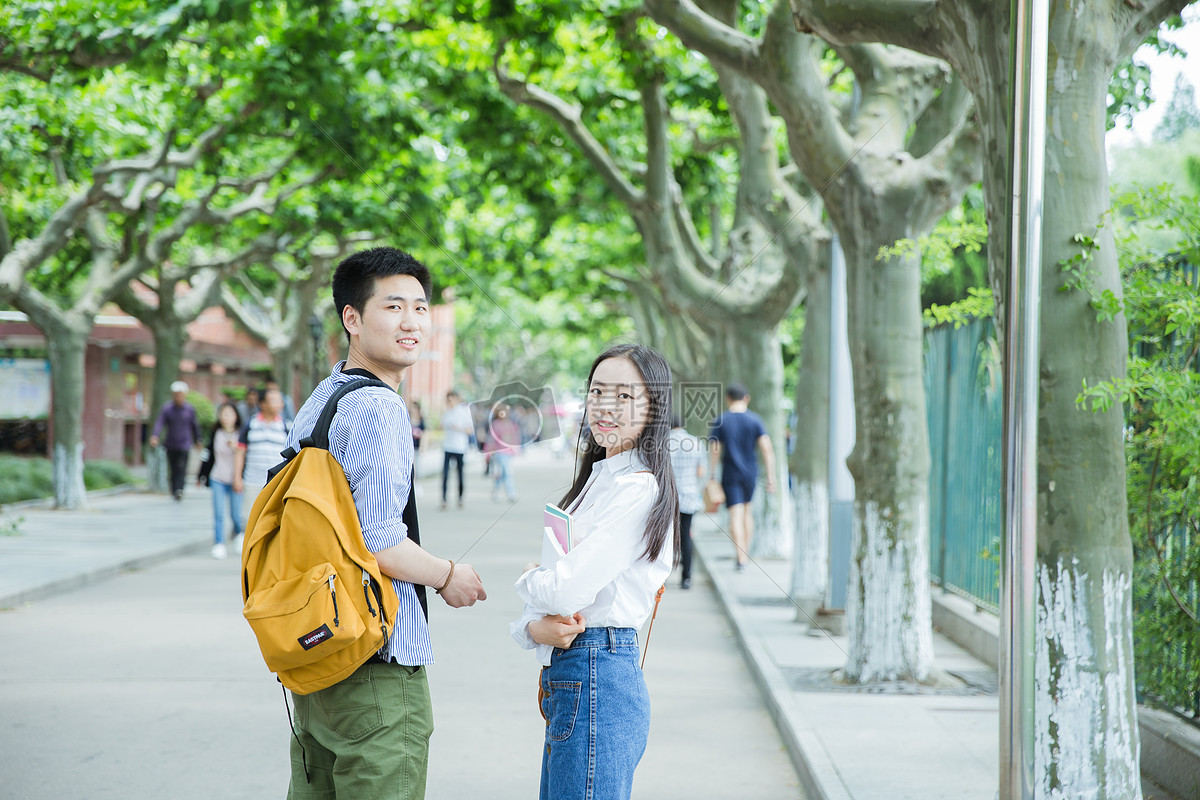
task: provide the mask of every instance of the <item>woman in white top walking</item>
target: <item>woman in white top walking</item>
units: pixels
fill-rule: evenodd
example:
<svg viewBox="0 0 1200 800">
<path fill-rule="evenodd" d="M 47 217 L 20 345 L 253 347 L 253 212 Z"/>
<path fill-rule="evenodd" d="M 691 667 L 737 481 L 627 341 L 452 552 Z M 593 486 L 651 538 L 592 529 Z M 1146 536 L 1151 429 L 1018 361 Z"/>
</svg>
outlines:
<svg viewBox="0 0 1200 800">
<path fill-rule="evenodd" d="M 528 615 L 514 625 L 513 634 L 523 646 L 552 645 L 539 650 L 545 666 L 541 675 L 542 709 L 547 721 L 540 790 L 541 800 L 627 800 L 631 794 L 634 771 L 646 748 L 650 714 L 649 698 L 638 660 L 638 630 L 650 615 L 657 594 L 679 554 L 678 501 L 667 445 L 671 408 L 670 366 L 658 351 L 639 345 L 618 345 L 603 352 L 593 364 L 588 380 L 586 414 L 590 436 L 582 445 L 580 469 L 560 506 L 573 515 L 574 546 L 551 567 L 530 566 L 515 586 L 528 607 L 554 616 Z"/>
</svg>

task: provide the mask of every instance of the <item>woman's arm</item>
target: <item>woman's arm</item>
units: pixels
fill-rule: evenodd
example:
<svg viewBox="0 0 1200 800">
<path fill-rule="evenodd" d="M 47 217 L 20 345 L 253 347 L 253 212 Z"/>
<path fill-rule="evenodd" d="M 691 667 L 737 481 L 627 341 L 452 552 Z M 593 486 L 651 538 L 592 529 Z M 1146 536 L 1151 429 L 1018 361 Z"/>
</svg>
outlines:
<svg viewBox="0 0 1200 800">
<path fill-rule="evenodd" d="M 646 522 L 658 492 L 654 476 L 648 473 L 635 473 L 617 478 L 611 489 L 596 501 L 594 508 L 599 512 L 585 521 L 590 534 L 552 566 L 529 570 L 517 582 L 515 587 L 519 595 L 529 604 L 563 616 L 570 616 L 591 604 L 599 592 L 640 557 L 645 548 L 644 537 Z"/>
</svg>

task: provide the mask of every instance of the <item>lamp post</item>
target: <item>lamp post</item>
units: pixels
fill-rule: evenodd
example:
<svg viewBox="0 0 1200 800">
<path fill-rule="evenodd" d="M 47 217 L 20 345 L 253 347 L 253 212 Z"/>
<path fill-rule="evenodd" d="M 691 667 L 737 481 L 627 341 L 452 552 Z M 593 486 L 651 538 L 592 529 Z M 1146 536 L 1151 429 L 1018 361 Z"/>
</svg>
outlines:
<svg viewBox="0 0 1200 800">
<path fill-rule="evenodd" d="M 314 348 L 313 363 L 313 370 L 310 391 L 319 383 L 322 378 L 324 369 L 328 366 L 325 363 L 325 335 L 323 320 L 314 312 L 309 318 L 308 324 Z"/>
<path fill-rule="evenodd" d="M 1010 64 L 1012 82 L 1010 148 L 1010 245 L 1005 320 L 1004 428 L 1005 440 L 1005 544 L 1003 549 L 1000 651 L 1000 800 L 1030 800 L 1034 797 L 1035 591 L 1037 512 L 1037 432 L 1040 298 L 1049 10 L 1049 0 L 1012 0 Z"/>
</svg>

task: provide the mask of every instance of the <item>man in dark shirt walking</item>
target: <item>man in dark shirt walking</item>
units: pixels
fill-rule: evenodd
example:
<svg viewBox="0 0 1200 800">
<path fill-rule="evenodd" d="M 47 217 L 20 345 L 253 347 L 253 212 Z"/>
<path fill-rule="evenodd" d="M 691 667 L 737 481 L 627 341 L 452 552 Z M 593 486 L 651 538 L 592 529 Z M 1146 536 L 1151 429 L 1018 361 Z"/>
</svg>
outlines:
<svg viewBox="0 0 1200 800">
<path fill-rule="evenodd" d="M 756 485 L 758 468 L 755 452 L 756 447 L 761 452 L 766 473 L 766 491 L 773 494 L 775 468 L 773 448 L 762 419 L 748 408 L 750 397 L 742 383 L 731 383 L 726 391 L 727 411 L 712 423 L 710 438 L 714 443 L 710 457 L 710 474 L 715 475 L 718 456 L 721 462 L 721 481 L 730 515 L 730 527 L 735 546 L 736 567 L 739 571 L 744 569 L 753 536 L 753 518 L 750 505 Z"/>
<path fill-rule="evenodd" d="M 182 500 L 189 450 L 200 445 L 201 437 L 195 408 L 185 399 L 189 388 L 185 381 L 175 381 L 171 385 L 172 400 L 161 409 L 153 428 L 149 443 L 152 448 L 160 444 L 160 436 L 165 426 L 166 434 L 162 441 L 167 453 L 169 481 L 173 497 L 177 501 Z"/>
</svg>

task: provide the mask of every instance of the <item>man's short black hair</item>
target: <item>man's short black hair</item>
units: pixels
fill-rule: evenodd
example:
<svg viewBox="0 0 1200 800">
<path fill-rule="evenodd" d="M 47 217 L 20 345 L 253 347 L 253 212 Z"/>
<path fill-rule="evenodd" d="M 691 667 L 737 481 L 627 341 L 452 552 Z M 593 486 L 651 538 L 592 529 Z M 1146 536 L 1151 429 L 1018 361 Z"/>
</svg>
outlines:
<svg viewBox="0 0 1200 800">
<path fill-rule="evenodd" d="M 743 400 L 748 394 L 746 387 L 741 382 L 734 382 L 728 385 L 725 394 L 726 398 L 733 402 L 737 402 Z"/>
<path fill-rule="evenodd" d="M 432 300 L 432 280 L 430 270 L 410 254 L 393 247 L 378 247 L 358 252 L 344 259 L 335 270 L 332 282 L 333 300 L 340 320 L 345 306 L 351 306 L 361 314 L 374 292 L 376 279 L 397 275 L 408 275 L 416 278 L 423 288 L 427 300 Z"/>
</svg>

